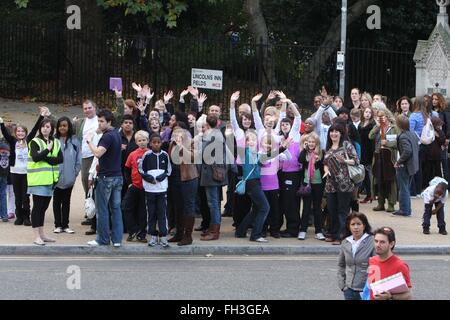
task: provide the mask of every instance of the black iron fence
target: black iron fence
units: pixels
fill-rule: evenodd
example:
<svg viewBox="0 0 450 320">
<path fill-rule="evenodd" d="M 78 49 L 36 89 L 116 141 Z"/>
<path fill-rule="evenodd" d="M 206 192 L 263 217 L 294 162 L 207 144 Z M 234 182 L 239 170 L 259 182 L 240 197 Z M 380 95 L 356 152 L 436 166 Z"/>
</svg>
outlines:
<svg viewBox="0 0 450 320">
<path fill-rule="evenodd" d="M 208 95 L 208 102 L 226 105 L 231 93 L 236 90 L 241 90 L 242 101 L 249 101 L 255 93 L 277 89 L 282 90 L 303 107 L 311 107 L 313 97 L 322 85 L 326 86 L 331 94 L 337 94 L 339 75 L 336 69 L 336 48 L 293 45 L 261 45 L 241 43 L 234 44 L 228 40 L 212 40 L 168 38 L 95 33 L 87 30 L 73 31 L 42 26 L 10 25 L 0 24 L 0 97 L 19 99 L 26 97 L 34 100 L 74 105 L 79 104 L 86 98 L 92 99 L 102 106 L 113 106 L 113 94 L 109 89 L 109 77 L 123 77 L 124 96 L 133 96 L 131 82 L 149 83 L 158 96 L 170 89 L 177 93 L 190 84 L 191 68 L 224 70 L 223 90 L 201 90 Z M 385 51 L 367 48 L 348 48 L 346 59 L 346 97 L 351 87 L 357 86 L 366 91 L 384 94 L 394 100 L 403 95 L 413 96 L 415 87 L 415 72 L 412 52 Z"/>
</svg>

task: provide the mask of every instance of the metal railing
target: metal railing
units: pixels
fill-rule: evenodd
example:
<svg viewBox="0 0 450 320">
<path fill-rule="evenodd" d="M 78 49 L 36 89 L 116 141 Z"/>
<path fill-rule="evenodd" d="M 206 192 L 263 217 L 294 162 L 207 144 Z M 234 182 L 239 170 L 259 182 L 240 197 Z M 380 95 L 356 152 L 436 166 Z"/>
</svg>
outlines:
<svg viewBox="0 0 450 320">
<path fill-rule="evenodd" d="M 100 106 L 111 107 L 114 103 L 113 93 L 109 89 L 108 77 L 123 77 L 124 96 L 133 97 L 131 82 L 149 83 L 159 98 L 165 90 L 173 90 L 177 94 L 190 83 L 191 68 L 198 68 L 224 70 L 223 90 L 201 90 L 208 95 L 208 102 L 226 106 L 232 91 L 241 90 L 241 101 L 249 101 L 255 93 L 277 89 L 282 90 L 304 108 L 312 106 L 313 97 L 318 94 L 320 86 L 325 85 L 332 94 L 337 94 L 339 75 L 336 69 L 336 48 L 296 45 L 267 45 L 244 43 L 232 44 L 229 39 L 215 40 L 190 39 L 97 33 L 86 30 L 73 31 L 42 26 L 8 25 L 0 23 L 0 97 L 19 99 L 26 97 L 34 100 L 73 105 L 80 104 L 84 98 L 93 99 Z M 411 52 L 386 51 L 368 48 L 347 48 L 346 97 L 352 87 L 359 87 L 365 91 L 384 94 L 394 100 L 403 95 L 413 96 L 415 88 L 415 70 Z"/>
</svg>

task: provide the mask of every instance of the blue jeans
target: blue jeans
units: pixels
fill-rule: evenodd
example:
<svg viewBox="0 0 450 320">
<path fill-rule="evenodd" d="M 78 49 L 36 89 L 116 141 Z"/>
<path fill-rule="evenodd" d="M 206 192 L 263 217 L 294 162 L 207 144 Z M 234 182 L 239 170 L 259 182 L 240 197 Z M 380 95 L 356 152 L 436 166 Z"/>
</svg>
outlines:
<svg viewBox="0 0 450 320">
<path fill-rule="evenodd" d="M 397 182 L 399 191 L 399 211 L 405 215 L 411 215 L 411 209 L 410 188 L 410 184 L 413 177 L 414 176 L 410 176 L 406 167 L 397 168 L 396 174 L 397 178 Z"/>
<path fill-rule="evenodd" d="M 7 184 L 7 178 L 5 177 L 0 177 L 0 218 L 8 218 L 7 205 L 7 198 L 6 194 Z"/>
<path fill-rule="evenodd" d="M 113 243 L 121 243 L 123 236 L 123 224 L 121 206 L 121 196 L 123 180 L 121 175 L 117 177 L 98 177 L 97 184 L 95 190 L 95 200 L 97 212 L 97 237 L 96 241 L 101 245 L 109 245 L 111 239 Z M 109 218 L 111 214 L 112 230 L 110 238 L 110 227 Z"/>
<path fill-rule="evenodd" d="M 354 290 L 349 288 L 347 288 L 343 291 L 345 300 L 361 300 L 361 297 L 360 292 Z"/>
<path fill-rule="evenodd" d="M 219 198 L 219 190 L 221 190 L 221 187 L 214 186 L 210 187 L 209 186 L 205 186 L 205 191 L 207 199 L 208 206 L 210 211 L 211 220 L 210 224 L 220 224 L 221 222 L 221 214 L 219 204 L 220 203 Z"/>
<path fill-rule="evenodd" d="M 261 184 L 259 179 L 254 179 L 246 181 L 246 193 L 251 199 L 253 207 L 250 211 L 245 217 L 239 225 L 236 230 L 236 236 L 240 237 L 244 237 L 251 223 L 253 223 L 253 226 L 250 238 L 250 240 L 255 240 L 261 237 L 265 221 L 269 213 L 270 208 L 267 200 L 263 191 L 262 192 Z"/>
</svg>

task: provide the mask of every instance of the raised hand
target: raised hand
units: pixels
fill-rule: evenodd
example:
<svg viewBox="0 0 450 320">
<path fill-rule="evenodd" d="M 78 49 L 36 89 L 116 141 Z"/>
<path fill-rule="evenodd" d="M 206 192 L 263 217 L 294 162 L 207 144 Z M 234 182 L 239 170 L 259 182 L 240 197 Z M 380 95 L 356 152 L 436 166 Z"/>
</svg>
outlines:
<svg viewBox="0 0 450 320">
<path fill-rule="evenodd" d="M 200 106 L 204 105 L 203 104 L 207 99 L 207 95 L 205 93 L 201 93 L 198 99 L 198 105 Z"/>
<path fill-rule="evenodd" d="M 164 102 L 165 104 L 169 103 L 169 102 L 173 97 L 174 96 L 173 91 L 169 90 L 171 91 L 168 91 L 168 92 L 164 94 Z"/>
<path fill-rule="evenodd" d="M 240 95 L 240 91 L 237 91 L 233 93 L 230 98 L 230 102 L 234 103 L 239 99 Z"/>
<path fill-rule="evenodd" d="M 274 91 L 274 92 L 276 95 L 277 96 L 281 99 L 285 99 L 287 98 L 285 94 L 284 95 L 283 91 Z"/>
<path fill-rule="evenodd" d="M 188 86 L 188 90 L 195 99 L 197 99 L 199 94 L 199 92 L 197 88 L 190 86 Z"/>
<path fill-rule="evenodd" d="M 133 89 L 136 91 L 137 91 L 138 95 L 142 90 L 142 88 L 140 84 L 136 84 L 134 81 L 132 84 Z"/>
<path fill-rule="evenodd" d="M 49 112 L 48 108 L 45 106 L 40 106 L 39 108 L 39 112 L 41 116 L 45 117 Z"/>
<path fill-rule="evenodd" d="M 255 103 L 259 101 L 262 97 L 264 95 L 261 93 L 259 93 L 252 98 L 252 102 L 256 102 Z"/>
<path fill-rule="evenodd" d="M 190 92 L 188 91 L 190 90 L 187 89 L 183 90 L 180 94 L 180 99 L 184 99 L 184 97 Z"/>
<path fill-rule="evenodd" d="M 141 113 L 141 115 L 144 115 L 145 113 L 145 108 L 146 108 L 141 99 L 137 104 L 137 108 Z"/>
<path fill-rule="evenodd" d="M 266 102 L 267 100 L 271 100 L 275 98 L 276 98 L 276 94 L 275 91 L 271 90 L 269 93 L 268 98 L 267 96 Z"/>
<path fill-rule="evenodd" d="M 114 88 L 114 90 L 116 98 L 118 98 L 122 97 L 122 91 L 120 91 L 116 88 Z"/>
</svg>

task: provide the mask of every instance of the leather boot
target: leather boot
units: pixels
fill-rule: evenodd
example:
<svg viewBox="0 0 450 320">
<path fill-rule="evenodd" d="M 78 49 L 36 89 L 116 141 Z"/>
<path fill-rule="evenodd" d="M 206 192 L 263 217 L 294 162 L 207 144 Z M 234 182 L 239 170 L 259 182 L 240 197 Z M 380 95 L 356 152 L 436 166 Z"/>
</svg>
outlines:
<svg viewBox="0 0 450 320">
<path fill-rule="evenodd" d="M 214 240 L 218 240 L 219 239 L 220 231 L 220 224 L 211 224 L 210 227 L 209 234 L 205 236 L 201 237 L 201 240 L 206 241 Z"/>
<path fill-rule="evenodd" d="M 190 245 L 193 241 L 192 236 L 193 227 L 195 222 L 195 216 L 184 216 L 184 233 L 183 237 L 179 243 L 178 241 L 178 246 Z"/>
<path fill-rule="evenodd" d="M 384 202 L 385 204 L 385 199 L 380 196 L 378 198 L 378 205 L 372 209 L 374 210 L 372 211 L 385 211 Z"/>
<path fill-rule="evenodd" d="M 174 236 L 167 241 L 169 242 L 178 242 L 183 238 L 184 230 L 184 216 L 178 216 L 177 219 L 176 228 L 176 232 Z"/>
</svg>

